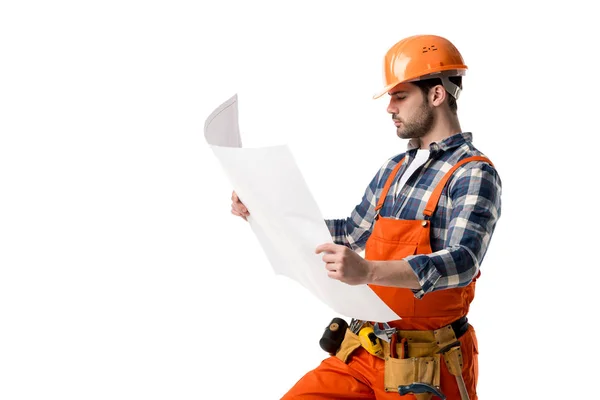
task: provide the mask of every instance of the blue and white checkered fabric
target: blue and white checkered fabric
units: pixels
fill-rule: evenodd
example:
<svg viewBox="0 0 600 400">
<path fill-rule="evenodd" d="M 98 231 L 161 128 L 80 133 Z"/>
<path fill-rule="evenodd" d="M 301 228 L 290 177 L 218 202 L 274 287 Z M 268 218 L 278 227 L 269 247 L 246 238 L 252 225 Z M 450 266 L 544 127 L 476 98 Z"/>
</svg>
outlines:
<svg viewBox="0 0 600 400">
<path fill-rule="evenodd" d="M 432 254 L 410 256 L 406 258 L 419 279 L 422 289 L 414 291 L 415 297 L 420 298 L 428 292 L 467 285 L 478 275 L 480 267 L 501 212 L 501 180 L 494 167 L 485 162 L 473 161 L 458 168 L 448 182 L 438 203 L 437 208 L 431 219 L 431 243 Z M 410 140 L 407 152 L 397 155 L 386 161 L 367 188 L 361 202 L 346 219 L 325 220 L 335 243 L 347 246 L 358 252 L 363 251 L 374 223 L 376 204 L 389 175 L 400 160 L 406 157 L 380 211 L 381 217 L 415 220 L 424 220 L 423 211 L 430 196 L 437 184 L 451 167 L 462 159 L 473 156 L 485 156 L 472 145 L 472 133 L 465 132 L 457 134 L 430 145 L 430 156 L 426 163 L 414 172 L 403 188 L 397 188 L 398 180 L 414 158 L 418 144 Z"/>
</svg>

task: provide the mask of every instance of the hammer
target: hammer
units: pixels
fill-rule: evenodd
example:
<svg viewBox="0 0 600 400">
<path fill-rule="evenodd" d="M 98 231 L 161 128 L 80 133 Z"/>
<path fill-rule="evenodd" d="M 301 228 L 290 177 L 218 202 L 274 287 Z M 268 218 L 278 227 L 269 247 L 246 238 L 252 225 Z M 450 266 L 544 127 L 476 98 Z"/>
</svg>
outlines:
<svg viewBox="0 0 600 400">
<path fill-rule="evenodd" d="M 463 367 L 462 355 L 460 345 L 452 347 L 447 351 L 443 353 L 444 358 L 447 368 L 450 373 L 456 377 L 457 383 L 462 400 L 470 400 L 466 387 L 462 374 L 462 365 Z"/>
</svg>

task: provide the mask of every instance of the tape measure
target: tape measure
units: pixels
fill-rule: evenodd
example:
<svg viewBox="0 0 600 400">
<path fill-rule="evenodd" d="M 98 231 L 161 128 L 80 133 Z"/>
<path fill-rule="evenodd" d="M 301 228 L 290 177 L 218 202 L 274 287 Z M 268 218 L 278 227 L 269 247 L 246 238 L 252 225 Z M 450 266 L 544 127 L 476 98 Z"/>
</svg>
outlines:
<svg viewBox="0 0 600 400">
<path fill-rule="evenodd" d="M 383 349 L 379 338 L 375 334 L 372 326 L 366 326 L 361 329 L 358 334 L 361 345 L 364 348 L 371 354 L 376 355 L 381 355 Z"/>
</svg>

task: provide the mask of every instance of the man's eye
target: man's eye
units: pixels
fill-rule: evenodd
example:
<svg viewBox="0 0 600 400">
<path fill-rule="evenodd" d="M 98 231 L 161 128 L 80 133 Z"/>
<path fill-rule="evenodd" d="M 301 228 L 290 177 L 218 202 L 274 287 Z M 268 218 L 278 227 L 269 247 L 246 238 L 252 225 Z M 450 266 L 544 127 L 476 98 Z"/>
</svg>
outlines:
<svg viewBox="0 0 600 400">
<path fill-rule="evenodd" d="M 397 96 L 396 98 L 399 100 L 403 100 L 406 99 L 406 96 Z"/>
</svg>

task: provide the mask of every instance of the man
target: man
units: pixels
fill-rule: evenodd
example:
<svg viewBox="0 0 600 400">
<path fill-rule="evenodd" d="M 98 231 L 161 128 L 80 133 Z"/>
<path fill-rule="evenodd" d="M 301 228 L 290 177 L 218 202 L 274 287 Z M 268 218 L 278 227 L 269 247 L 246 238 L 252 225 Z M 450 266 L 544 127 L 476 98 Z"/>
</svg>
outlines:
<svg viewBox="0 0 600 400">
<path fill-rule="evenodd" d="M 409 139 L 407 151 L 387 160 L 368 186 L 361 202 L 347 219 L 326 220 L 334 242 L 318 246 L 316 252 L 322 254 L 328 276 L 351 285 L 368 284 L 402 319 L 389 323 L 389 329 L 375 321 L 353 321 L 337 351 L 298 381 L 283 399 L 395 399 L 400 397 L 422 399 L 445 395 L 447 399 L 477 399 L 477 342 L 474 330 L 466 318 L 482 262 L 500 214 L 501 181 L 493 165 L 472 143 L 472 134 L 462 131 L 457 114 L 457 100 L 462 89 L 462 78 L 467 68 L 460 53 L 448 39 L 431 35 L 418 35 L 401 40 L 388 51 L 384 59 L 384 90 L 376 98 L 388 93 L 390 101 L 386 111 L 391 114 L 399 138 Z M 245 219 L 250 213 L 233 192 L 232 213 Z M 374 339 L 370 344 L 363 337 Z M 364 249 L 365 257 L 358 255 Z"/>
</svg>

